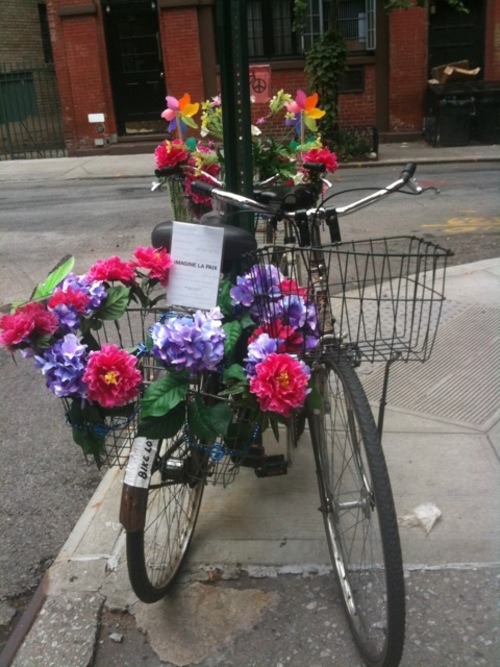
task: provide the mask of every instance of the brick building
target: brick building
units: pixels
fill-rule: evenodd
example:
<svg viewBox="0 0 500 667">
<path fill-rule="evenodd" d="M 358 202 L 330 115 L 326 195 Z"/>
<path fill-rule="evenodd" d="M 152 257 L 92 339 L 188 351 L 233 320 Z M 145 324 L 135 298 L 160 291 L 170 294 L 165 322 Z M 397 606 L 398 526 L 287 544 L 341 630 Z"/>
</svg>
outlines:
<svg viewBox="0 0 500 667">
<path fill-rule="evenodd" d="M 159 119 L 166 93 L 178 97 L 188 91 L 193 100 L 200 101 L 218 93 L 217 55 L 215 43 L 214 0 L 25 0 L 14 2 L 3 0 L 1 20 L 10 24 L 0 47 L 0 59 L 20 50 L 40 53 L 53 60 L 57 76 L 65 140 L 69 154 L 100 145 L 103 151 L 112 150 L 114 144 L 164 130 L 166 125 Z M 462 58 L 481 68 L 480 77 L 487 81 L 500 81 L 500 0 L 467 0 L 472 12 L 460 16 L 442 0 L 430 0 L 425 8 L 416 7 L 386 15 L 381 0 L 339 0 L 341 25 L 349 48 L 348 70 L 340 100 L 341 123 L 351 125 L 375 125 L 380 132 L 409 137 L 421 135 L 426 89 L 431 67 Z M 320 0 L 309 0 L 310 12 L 302 36 L 292 32 L 292 0 L 248 0 L 248 24 L 250 64 L 268 66 L 270 94 L 281 88 L 293 93 L 299 87 L 308 89 L 304 69 L 303 51 L 326 25 L 326 4 Z M 35 22 L 40 25 L 40 30 L 32 30 Z"/>
</svg>

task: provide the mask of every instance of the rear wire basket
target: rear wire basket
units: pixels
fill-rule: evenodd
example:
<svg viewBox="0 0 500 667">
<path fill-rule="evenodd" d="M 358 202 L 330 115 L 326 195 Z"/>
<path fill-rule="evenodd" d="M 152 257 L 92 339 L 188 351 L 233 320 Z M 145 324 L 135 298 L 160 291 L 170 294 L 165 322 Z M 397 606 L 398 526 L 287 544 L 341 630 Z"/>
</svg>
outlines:
<svg viewBox="0 0 500 667">
<path fill-rule="evenodd" d="M 418 237 L 399 236 L 341 243 L 318 248 L 282 247 L 267 247 L 260 249 L 250 258 L 250 263 L 280 266 L 283 273 L 292 278 L 307 291 L 307 298 L 315 304 L 321 337 L 319 348 L 320 352 L 351 349 L 358 359 L 371 362 L 386 361 L 396 358 L 406 361 L 424 361 L 429 358 L 435 339 L 444 299 L 445 275 L 448 258 L 454 253 Z M 274 306 L 272 298 L 263 306 L 270 310 L 266 317 L 271 317 Z"/>
</svg>

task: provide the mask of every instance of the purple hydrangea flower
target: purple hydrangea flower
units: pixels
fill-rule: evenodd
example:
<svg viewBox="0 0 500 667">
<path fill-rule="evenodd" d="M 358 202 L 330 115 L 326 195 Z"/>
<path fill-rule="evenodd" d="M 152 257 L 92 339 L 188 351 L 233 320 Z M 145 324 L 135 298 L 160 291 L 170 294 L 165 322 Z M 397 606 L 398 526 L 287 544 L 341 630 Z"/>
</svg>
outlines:
<svg viewBox="0 0 500 667">
<path fill-rule="evenodd" d="M 272 265 L 254 265 L 245 275 L 237 277 L 235 286 L 229 291 L 233 301 L 233 305 L 242 305 L 246 307 L 252 306 L 258 297 L 264 297 L 268 300 L 277 300 L 281 295 L 280 285 L 282 276 L 278 268 Z"/>
<path fill-rule="evenodd" d="M 307 311 L 306 303 L 303 298 L 297 295 L 293 295 L 289 296 L 286 296 L 281 300 L 283 317 L 294 329 L 298 329 L 304 326 L 306 321 Z"/>
<path fill-rule="evenodd" d="M 42 356 L 35 356 L 36 366 L 45 375 L 47 388 L 58 397 L 75 396 L 86 397 L 86 387 L 82 380 L 87 360 L 87 346 L 81 343 L 81 338 L 71 333 L 66 335 L 45 351 Z"/>
<path fill-rule="evenodd" d="M 79 327 L 80 323 L 79 314 L 75 308 L 69 305 L 64 304 L 60 304 L 53 308 L 53 311 L 60 321 L 60 331 L 68 333 L 73 331 Z"/>
<path fill-rule="evenodd" d="M 175 316 L 169 317 L 162 322 L 156 323 L 151 329 L 151 336 L 153 343 L 152 354 L 166 365 L 177 370 L 187 370 L 192 374 L 205 370 L 214 370 L 223 359 L 225 334 L 221 324 L 222 315 L 218 307 L 207 313 L 198 310 L 193 316 Z"/>
<path fill-rule="evenodd" d="M 67 290 L 70 286 L 74 289 L 80 289 L 85 292 L 90 299 L 88 307 L 84 314 L 87 317 L 91 315 L 94 311 L 98 310 L 107 297 L 107 293 L 103 285 L 103 281 L 90 281 L 86 279 L 85 275 L 77 275 L 71 272 L 60 285 L 63 290 Z"/>
<path fill-rule="evenodd" d="M 278 347 L 278 343 L 276 339 L 270 338 L 267 333 L 260 334 L 254 341 L 248 344 L 248 356 L 244 361 L 246 362 L 245 371 L 249 377 L 255 375 L 255 369 L 256 365 L 265 359 L 270 354 L 277 351 Z"/>
</svg>

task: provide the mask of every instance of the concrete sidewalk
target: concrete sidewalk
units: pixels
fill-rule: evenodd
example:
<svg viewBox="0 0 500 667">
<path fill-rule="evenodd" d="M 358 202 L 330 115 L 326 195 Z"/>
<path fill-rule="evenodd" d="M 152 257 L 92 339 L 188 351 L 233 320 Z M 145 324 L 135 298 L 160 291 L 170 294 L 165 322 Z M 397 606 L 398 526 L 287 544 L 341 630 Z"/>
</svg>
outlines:
<svg viewBox="0 0 500 667">
<path fill-rule="evenodd" d="M 117 155 L 98 155 L 90 157 L 53 158 L 38 160 L 0 161 L 0 182 L 40 180 L 63 180 L 97 178 L 116 178 L 152 176 L 154 172 L 154 159 L 152 154 L 140 154 L 131 156 Z M 343 167 L 369 167 L 385 165 L 400 165 L 413 160 L 419 164 L 496 161 L 500 160 L 500 145 L 472 145 L 461 147 L 445 147 L 433 148 L 423 141 L 398 144 L 382 144 L 379 148 L 378 160 L 346 163 Z"/>
<path fill-rule="evenodd" d="M 339 601 L 328 601 L 328 556 L 318 504 L 313 458 L 306 433 L 287 476 L 258 480 L 249 469 L 242 469 L 235 483 L 226 489 L 208 487 L 181 583 L 170 598 L 150 606 L 139 603 L 129 588 L 124 551 L 124 535 L 117 520 L 122 472 L 110 469 L 44 580 L 39 596 L 41 607 L 12 664 L 16 667 L 109 667 L 177 665 L 227 666 L 330 665 L 351 666 L 360 664 Z M 384 445 L 399 516 L 424 502 L 433 502 L 443 514 L 428 536 L 420 527 L 401 526 L 408 599 L 408 629 L 403 666 L 497 665 L 499 656 L 498 612 L 495 608 L 499 577 L 500 536 L 497 523 L 500 507 L 500 349 L 500 259 L 449 268 L 442 324 L 432 359 L 425 365 L 404 365 L 394 369 L 386 421 Z M 376 403 L 380 371 L 377 367 L 362 377 L 368 396 Z"/>
</svg>

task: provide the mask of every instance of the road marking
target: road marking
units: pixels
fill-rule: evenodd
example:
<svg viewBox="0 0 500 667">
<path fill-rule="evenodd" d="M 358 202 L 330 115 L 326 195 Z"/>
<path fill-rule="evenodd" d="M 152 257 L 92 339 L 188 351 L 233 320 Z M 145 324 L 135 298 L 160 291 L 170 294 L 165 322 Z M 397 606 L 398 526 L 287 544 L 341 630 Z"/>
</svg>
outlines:
<svg viewBox="0 0 500 667">
<path fill-rule="evenodd" d="M 423 224 L 422 227 L 427 228 L 441 229 L 445 233 L 449 234 L 458 233 L 463 233 L 480 231 L 482 232 L 491 230 L 500 229 L 500 217 L 488 218 L 469 216 L 470 217 L 456 218 L 451 218 L 442 223 L 430 224 Z"/>
</svg>

